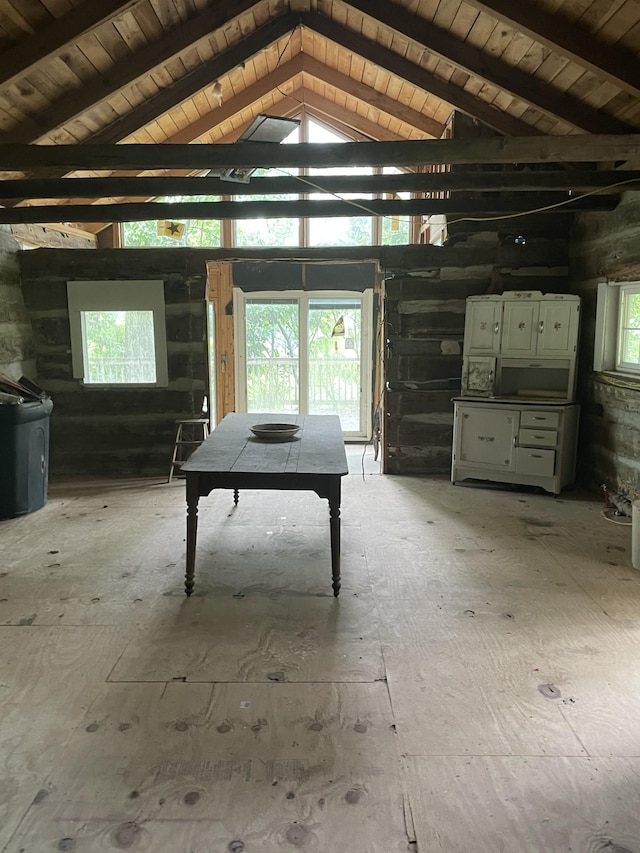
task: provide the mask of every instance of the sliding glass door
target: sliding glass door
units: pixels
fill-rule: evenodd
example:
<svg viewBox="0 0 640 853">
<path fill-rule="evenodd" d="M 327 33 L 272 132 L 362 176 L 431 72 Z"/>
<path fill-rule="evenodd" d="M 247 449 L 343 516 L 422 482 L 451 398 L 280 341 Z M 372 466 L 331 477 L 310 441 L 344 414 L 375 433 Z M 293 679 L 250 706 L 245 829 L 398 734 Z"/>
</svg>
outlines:
<svg viewBox="0 0 640 853">
<path fill-rule="evenodd" d="M 235 337 L 237 350 L 236 369 L 237 411 L 270 413 L 284 416 L 290 414 L 339 414 L 345 437 L 368 439 L 370 434 L 371 388 L 371 290 L 363 293 L 327 292 L 300 293 L 296 292 L 248 294 L 234 290 Z"/>
</svg>

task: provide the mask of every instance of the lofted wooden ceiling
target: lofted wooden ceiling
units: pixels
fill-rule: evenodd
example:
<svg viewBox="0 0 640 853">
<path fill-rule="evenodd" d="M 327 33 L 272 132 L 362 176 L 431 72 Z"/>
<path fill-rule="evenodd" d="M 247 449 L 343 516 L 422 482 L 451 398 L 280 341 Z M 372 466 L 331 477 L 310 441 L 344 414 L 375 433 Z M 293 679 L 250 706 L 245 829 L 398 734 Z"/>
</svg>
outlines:
<svg viewBox="0 0 640 853">
<path fill-rule="evenodd" d="M 325 0 L 36 0 L 0 0 L 0 179 L 23 177 L 30 171 L 11 171 L 1 159 L 2 146 L 17 144 L 60 145 L 134 143 L 231 143 L 258 113 L 292 116 L 303 109 L 357 140 L 392 141 L 439 139 L 454 109 L 507 136 L 594 134 L 634 134 L 640 132 L 640 0 Z M 87 167 L 68 174 L 86 177 L 114 174 L 87 159 Z"/>
</svg>

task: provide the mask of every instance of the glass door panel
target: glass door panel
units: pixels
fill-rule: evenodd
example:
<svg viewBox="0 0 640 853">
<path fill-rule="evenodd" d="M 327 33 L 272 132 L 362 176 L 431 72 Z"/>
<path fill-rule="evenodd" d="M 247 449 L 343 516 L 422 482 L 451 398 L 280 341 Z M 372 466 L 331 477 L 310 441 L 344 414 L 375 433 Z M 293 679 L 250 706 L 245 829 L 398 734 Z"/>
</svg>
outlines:
<svg viewBox="0 0 640 853">
<path fill-rule="evenodd" d="M 284 415 L 305 414 L 331 414 L 340 416 L 343 433 L 350 438 L 369 438 L 371 427 L 371 290 L 362 293 L 290 291 L 282 295 L 273 292 L 254 297 L 234 288 L 234 303 L 236 354 L 236 399 L 237 411 Z"/>
<path fill-rule="evenodd" d="M 300 407 L 300 330 L 298 301 L 294 299 L 251 299 L 245 301 L 246 369 L 246 395 L 247 411 L 281 414 L 298 414 Z"/>
<path fill-rule="evenodd" d="M 315 298 L 308 301 L 308 410 L 310 414 L 339 414 L 343 432 L 359 432 L 361 428 L 361 367 L 362 305 L 360 299 L 331 299 Z"/>
</svg>

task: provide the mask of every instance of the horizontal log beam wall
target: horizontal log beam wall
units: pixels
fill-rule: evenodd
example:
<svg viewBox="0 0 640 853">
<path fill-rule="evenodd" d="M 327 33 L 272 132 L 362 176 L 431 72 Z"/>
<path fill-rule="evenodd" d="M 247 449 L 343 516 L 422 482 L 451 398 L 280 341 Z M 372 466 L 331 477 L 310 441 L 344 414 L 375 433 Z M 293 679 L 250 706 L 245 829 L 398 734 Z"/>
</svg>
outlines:
<svg viewBox="0 0 640 853">
<path fill-rule="evenodd" d="M 20 253 L 20 261 L 23 290 L 35 337 L 37 382 L 51 394 L 54 404 L 51 421 L 50 469 L 52 477 L 67 475 L 106 475 L 116 477 L 168 474 L 175 435 L 175 420 L 199 415 L 206 388 L 207 369 L 205 292 L 206 268 L 204 261 L 188 265 L 177 255 L 108 250 L 67 250 L 44 249 Z M 118 279 L 163 279 L 165 283 L 166 324 L 169 383 L 167 388 L 87 388 L 72 376 L 66 282 L 71 279 L 101 280 Z"/>
<path fill-rule="evenodd" d="M 576 223 L 572 247 L 571 270 L 572 290 L 582 297 L 579 397 L 582 403 L 578 457 L 580 479 L 587 486 L 594 489 L 605 483 L 612 490 L 627 494 L 634 500 L 640 498 L 640 381 L 632 378 L 622 378 L 593 372 L 597 285 L 598 281 L 640 281 L 640 193 L 629 193 L 615 212 L 606 216 L 592 214 L 580 216 Z"/>
<path fill-rule="evenodd" d="M 431 253 L 422 259 L 416 254 L 406 253 L 399 265 L 388 264 L 385 299 L 385 338 L 387 342 L 385 415 L 383 436 L 385 469 L 388 473 L 409 474 L 449 474 L 451 465 L 453 418 L 452 398 L 460 391 L 466 298 L 471 295 L 509 290 L 540 290 L 544 292 L 568 292 L 568 238 L 547 236 L 528 239 L 526 245 L 502 245 L 497 242 L 493 247 L 477 248 L 470 241 L 445 249 L 440 256 Z"/>
</svg>

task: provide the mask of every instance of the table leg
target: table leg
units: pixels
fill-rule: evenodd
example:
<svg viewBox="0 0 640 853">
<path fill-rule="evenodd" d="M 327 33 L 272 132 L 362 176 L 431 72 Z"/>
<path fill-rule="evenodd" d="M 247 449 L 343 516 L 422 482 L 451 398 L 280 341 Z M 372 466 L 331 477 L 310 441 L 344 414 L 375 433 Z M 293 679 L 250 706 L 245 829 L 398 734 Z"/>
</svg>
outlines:
<svg viewBox="0 0 640 853">
<path fill-rule="evenodd" d="M 330 518 L 331 555 L 332 571 L 332 584 L 334 596 L 338 598 L 341 586 L 340 555 L 340 501 L 341 483 L 339 477 L 337 483 L 331 485 L 329 498 Z"/>
<path fill-rule="evenodd" d="M 187 520 L 186 543 L 186 563 L 185 592 L 188 597 L 192 594 L 194 586 L 195 562 L 197 535 L 197 520 L 199 493 L 197 475 L 191 476 L 187 473 Z"/>
</svg>

